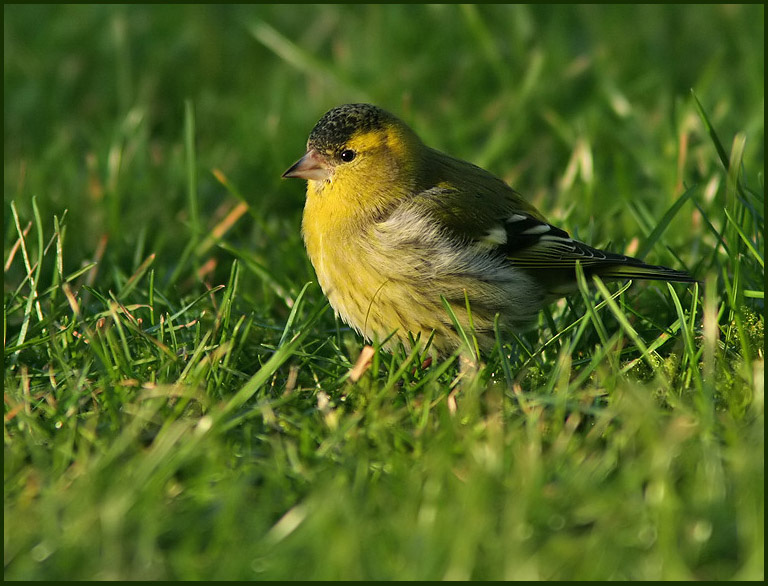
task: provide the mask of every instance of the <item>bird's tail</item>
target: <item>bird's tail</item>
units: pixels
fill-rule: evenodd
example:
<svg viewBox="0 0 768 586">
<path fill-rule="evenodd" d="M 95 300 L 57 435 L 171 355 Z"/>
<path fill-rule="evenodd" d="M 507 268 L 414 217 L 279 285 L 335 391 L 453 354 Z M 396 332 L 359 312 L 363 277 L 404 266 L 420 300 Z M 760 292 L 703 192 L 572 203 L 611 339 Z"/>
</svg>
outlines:
<svg viewBox="0 0 768 586">
<path fill-rule="evenodd" d="M 622 264 L 603 266 L 594 266 L 591 272 L 604 279 L 631 279 L 654 280 L 677 282 L 698 282 L 698 280 L 685 272 L 658 265 L 650 265 L 631 257 L 623 257 Z"/>
</svg>

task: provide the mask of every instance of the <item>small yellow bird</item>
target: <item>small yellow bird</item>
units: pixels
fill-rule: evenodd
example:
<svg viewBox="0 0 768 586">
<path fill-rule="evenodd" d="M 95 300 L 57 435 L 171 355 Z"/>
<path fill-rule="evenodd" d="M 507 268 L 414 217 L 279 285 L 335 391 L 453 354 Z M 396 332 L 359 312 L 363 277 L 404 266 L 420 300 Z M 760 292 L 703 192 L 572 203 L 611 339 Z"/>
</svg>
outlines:
<svg viewBox="0 0 768 586">
<path fill-rule="evenodd" d="M 410 349 L 409 334 L 425 342 L 434 333 L 433 346 L 438 352 L 452 352 L 462 343 L 442 300 L 447 301 L 462 327 L 469 332 L 470 321 L 466 306 L 468 299 L 474 333 L 483 349 L 493 346 L 495 316 L 503 329 L 518 330 L 531 326 L 542 306 L 576 289 L 575 263 L 579 262 L 587 276 L 595 274 L 604 279 L 647 279 L 688 282 L 696 281 L 687 273 L 645 263 L 635 258 L 598 250 L 571 238 L 566 232 L 548 223 L 542 214 L 503 181 L 479 167 L 426 146 L 406 124 L 393 115 L 371 104 L 346 104 L 328 111 L 310 132 L 306 154 L 282 175 L 308 180 L 302 228 L 305 245 L 323 291 L 337 314 L 367 339 L 380 342 L 390 349 L 399 342 Z"/>
</svg>

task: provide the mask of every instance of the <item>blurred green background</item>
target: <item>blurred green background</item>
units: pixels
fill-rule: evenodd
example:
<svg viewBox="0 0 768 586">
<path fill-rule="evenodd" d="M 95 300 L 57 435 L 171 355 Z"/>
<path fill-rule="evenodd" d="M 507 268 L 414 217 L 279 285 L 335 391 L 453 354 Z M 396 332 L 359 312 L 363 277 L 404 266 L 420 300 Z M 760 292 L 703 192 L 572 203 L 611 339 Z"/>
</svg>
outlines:
<svg viewBox="0 0 768 586">
<path fill-rule="evenodd" d="M 736 132 L 747 138 L 742 163 L 745 184 L 764 189 L 764 9 L 762 5 L 654 5 L 633 6 L 573 5 L 170 5 L 4 5 L 4 259 L 30 221 L 30 251 L 36 238 L 35 198 L 47 249 L 39 287 L 47 315 L 38 322 L 27 299 L 26 269 L 19 252 L 5 270 L 5 342 L 20 340 L 29 319 L 26 347 L 5 351 L 5 577 L 12 579 L 467 579 L 762 579 L 763 570 L 763 426 L 760 370 L 729 347 L 715 430 L 709 434 L 684 379 L 674 391 L 629 383 L 600 367 L 570 399 L 568 423 L 555 396 L 538 397 L 535 383 L 518 395 L 493 387 L 460 395 L 458 416 L 446 406 L 447 386 L 423 385 L 416 396 L 392 388 L 386 378 L 350 387 L 345 376 L 360 347 L 352 336 L 297 356 L 298 386 L 281 372 L 253 401 L 207 431 L 199 431 L 271 355 L 299 290 L 314 277 L 299 234 L 304 186 L 279 175 L 301 155 L 311 127 L 326 110 L 344 102 L 371 101 L 402 117 L 428 144 L 500 174 L 555 222 L 593 245 L 633 252 L 687 187 L 696 186 L 697 209 L 687 202 L 646 260 L 707 273 L 726 261 L 714 235 L 725 228 L 726 180 L 715 149 L 695 107 L 693 89 L 730 154 Z M 180 318 L 196 324 L 162 339 L 180 359 L 174 363 L 134 331 L 110 348 L 115 368 L 70 331 L 98 327 L 110 291 L 144 317 L 145 330 L 158 337 L 155 318 L 198 303 Z M 241 261 L 231 322 L 221 328 L 227 368 L 212 360 L 224 305 L 207 289 L 228 283 L 234 257 Z M 84 316 L 75 316 L 57 289 L 57 279 L 97 260 L 96 268 L 72 279 Z M 639 312 L 668 325 L 675 308 L 649 290 L 638 302 Z M 753 290 L 752 308 L 762 310 L 758 263 L 746 252 L 742 288 Z M 157 390 L 190 388 L 202 411 L 190 414 Z M 249 208 L 213 245 L 204 240 L 242 200 Z M 752 314 L 753 335 L 740 346 L 762 347 L 762 318 Z M 557 380 L 558 356 L 543 361 L 541 380 Z M 71 338 L 57 346 L 43 334 L 56 325 Z M 679 344 L 664 349 L 665 368 L 676 369 Z M 337 333 L 328 311 L 313 337 Z M 143 263 L 152 254 L 153 302 Z M 62 241 L 51 240 L 56 220 L 65 216 Z M 49 369 L 60 355 L 72 368 Z M 307 298 L 323 299 L 316 286 Z"/>
</svg>

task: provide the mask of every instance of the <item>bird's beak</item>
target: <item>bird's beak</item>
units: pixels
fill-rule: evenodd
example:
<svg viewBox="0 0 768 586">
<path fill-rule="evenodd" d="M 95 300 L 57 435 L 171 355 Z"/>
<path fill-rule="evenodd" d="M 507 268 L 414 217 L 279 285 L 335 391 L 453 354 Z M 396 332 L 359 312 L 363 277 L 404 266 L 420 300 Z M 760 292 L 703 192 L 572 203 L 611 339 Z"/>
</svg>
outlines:
<svg viewBox="0 0 768 586">
<path fill-rule="evenodd" d="M 283 173 L 282 177 L 287 178 L 300 178 L 308 180 L 315 180 L 319 181 L 328 178 L 330 171 L 330 167 L 323 157 L 314 149 L 309 149 L 306 154 L 285 172 Z"/>
</svg>

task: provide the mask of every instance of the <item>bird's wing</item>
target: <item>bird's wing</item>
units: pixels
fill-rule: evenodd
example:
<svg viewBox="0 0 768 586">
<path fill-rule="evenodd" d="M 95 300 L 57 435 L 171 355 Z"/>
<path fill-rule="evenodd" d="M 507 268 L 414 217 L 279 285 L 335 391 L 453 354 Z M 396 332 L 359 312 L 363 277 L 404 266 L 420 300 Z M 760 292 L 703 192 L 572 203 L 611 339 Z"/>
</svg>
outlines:
<svg viewBox="0 0 768 586">
<path fill-rule="evenodd" d="M 647 264 L 636 258 L 597 249 L 572 238 L 567 232 L 548 223 L 535 208 L 523 200 L 519 194 L 491 175 L 498 183 L 489 190 L 487 184 L 471 191 L 447 185 L 432 188 L 419 194 L 421 204 L 432 211 L 436 218 L 458 238 L 473 241 L 505 255 L 512 266 L 516 266 L 557 287 L 561 283 L 573 282 L 576 263 L 580 263 L 587 275 L 595 274 L 608 279 L 647 279 L 692 282 L 696 280 L 686 273 L 661 266 Z M 484 197 L 479 201 L 478 192 Z"/>
<path fill-rule="evenodd" d="M 684 272 L 657 265 L 651 265 L 633 257 L 601 250 L 574 239 L 565 231 L 547 223 L 523 214 L 515 213 L 505 220 L 504 225 L 508 242 L 499 247 L 513 265 L 536 272 L 543 271 L 560 271 L 572 275 L 577 261 L 584 269 L 586 274 L 596 274 L 607 279 L 646 279 L 694 282 L 694 278 Z"/>
</svg>

